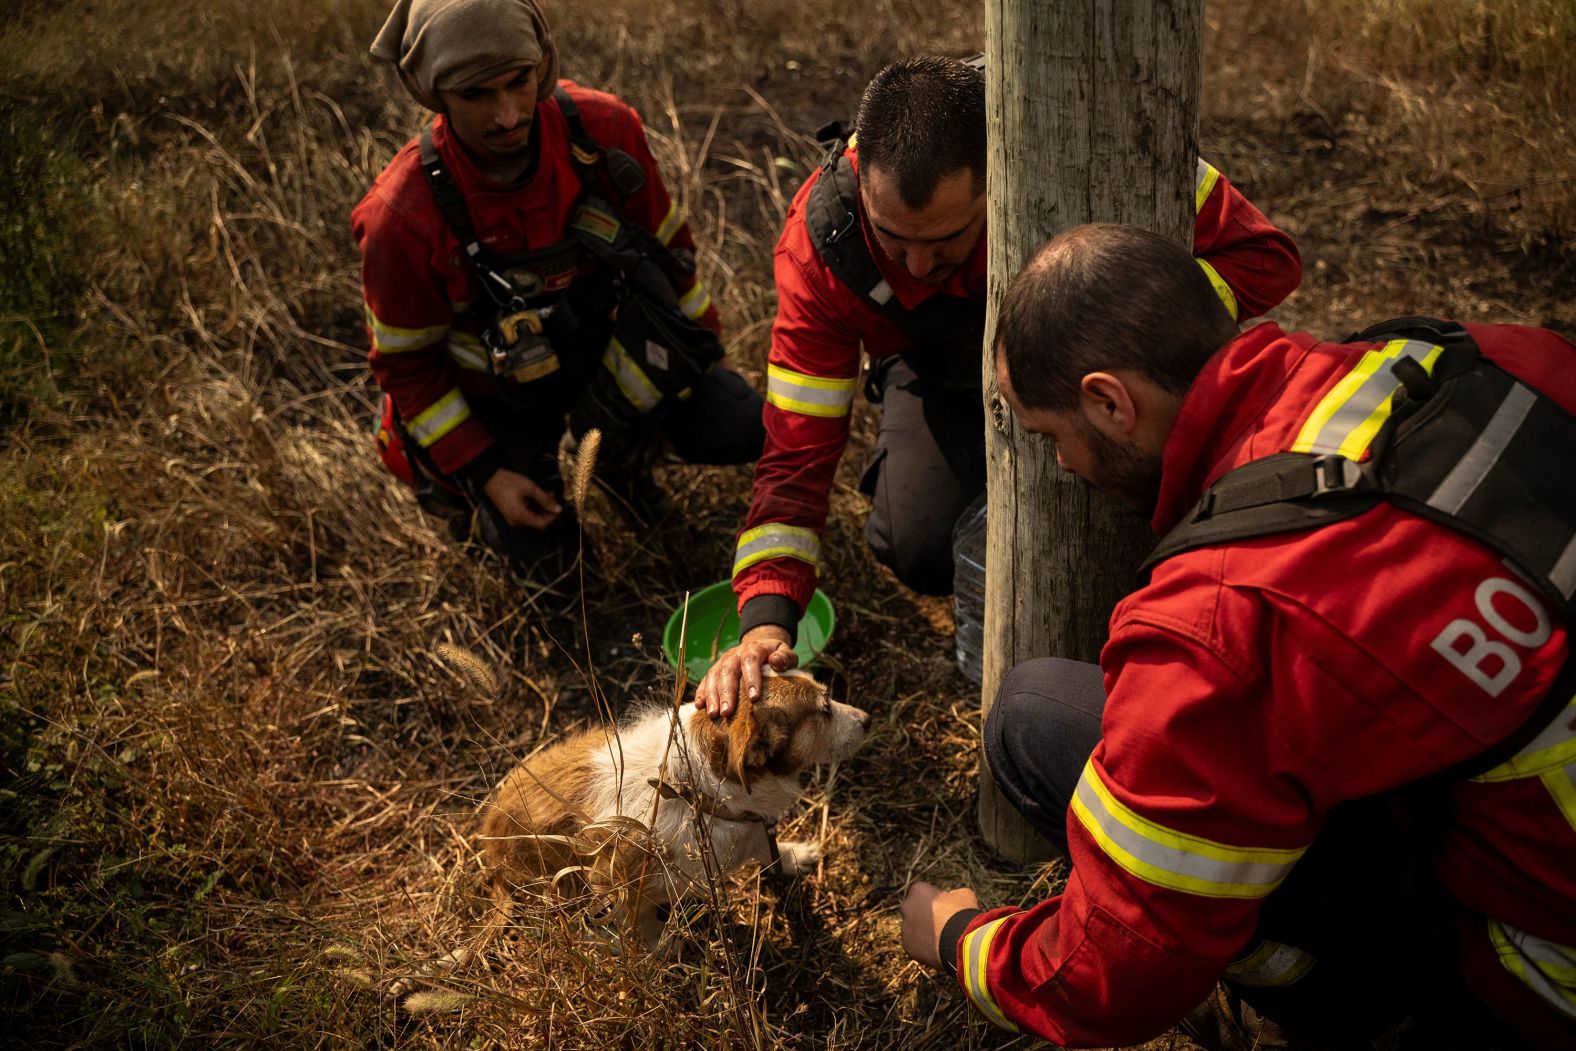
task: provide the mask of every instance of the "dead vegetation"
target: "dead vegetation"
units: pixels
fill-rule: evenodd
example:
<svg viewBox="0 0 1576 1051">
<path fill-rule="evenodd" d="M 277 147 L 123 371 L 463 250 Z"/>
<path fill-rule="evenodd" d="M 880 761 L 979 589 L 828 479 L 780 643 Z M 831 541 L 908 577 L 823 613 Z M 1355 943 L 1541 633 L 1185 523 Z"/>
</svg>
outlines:
<svg viewBox="0 0 1576 1051">
<path fill-rule="evenodd" d="M 877 571 L 864 550 L 855 478 L 874 426 L 862 415 L 835 497 L 825 584 L 839 605 L 838 689 L 876 715 L 871 740 L 854 761 L 821 775 L 783 835 L 825 844 L 824 871 L 797 887 L 726 885 L 714 905 L 678 915 L 684 949 L 670 961 L 591 950 L 578 935 L 595 902 L 543 903 L 493 953 L 446 976 L 402 1014 L 380 992 L 466 943 L 484 912 L 473 844 L 475 806 L 513 762 L 551 738 L 672 688 L 655 640 L 683 592 L 724 576 L 750 484 L 748 470 L 662 469 L 686 515 L 659 534 L 634 533 L 593 489 L 586 496 L 585 602 L 574 579 L 545 590 L 458 546 L 375 466 L 349 209 L 420 116 L 365 54 L 383 2 L 23 3 L 0 21 L 1 223 L 11 258 L 0 309 L 0 632 L 8 659 L 0 670 L 0 866 L 6 889 L 0 991 L 12 1032 L 38 1046 L 540 1046 L 934 1048 L 1014 1046 L 901 957 L 895 907 L 911 878 L 976 886 L 988 902 L 1033 899 L 1045 890 L 1034 874 L 993 869 L 971 836 L 978 700 L 952 667 L 945 606 L 917 602 Z M 1451 22 L 1422 0 L 1267 8 L 1234 0 L 1211 4 L 1204 151 L 1302 243 L 1309 276 L 1281 316 L 1334 336 L 1380 316 L 1416 311 L 1576 327 L 1576 243 L 1569 9 L 1553 0 L 1450 5 Z M 684 5 L 615 3 L 555 16 L 568 75 L 635 101 L 696 233 L 737 364 L 758 380 L 772 308 L 768 255 L 788 199 L 817 156 L 807 131 L 850 112 L 868 75 L 899 54 L 979 46 L 977 11 L 881 0 L 854 12 L 825 0 L 709 0 Z"/>
</svg>

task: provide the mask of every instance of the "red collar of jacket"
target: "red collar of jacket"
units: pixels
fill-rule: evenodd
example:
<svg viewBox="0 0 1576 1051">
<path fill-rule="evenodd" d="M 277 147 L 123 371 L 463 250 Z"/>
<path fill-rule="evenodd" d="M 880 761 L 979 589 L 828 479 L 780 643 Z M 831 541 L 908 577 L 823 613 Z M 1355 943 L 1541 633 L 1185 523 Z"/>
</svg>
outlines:
<svg viewBox="0 0 1576 1051">
<path fill-rule="evenodd" d="M 466 201 L 482 241 L 498 252 L 542 247 L 560 240 L 582 185 L 569 159 L 568 125 L 555 99 L 548 99 L 536 107 L 534 133 L 538 158 L 527 180 L 505 186 L 488 179 L 456 138 L 441 114 L 433 120 L 433 142 Z M 437 206 L 423 186 L 423 199 Z"/>
<path fill-rule="evenodd" d="M 1286 404 L 1281 397 L 1316 340 L 1305 333 L 1286 334 L 1274 322 L 1264 322 L 1245 331 L 1211 357 L 1186 393 L 1163 447 L 1160 493 L 1151 525 L 1156 535 L 1164 535 L 1180 521 L 1213 482 L 1237 464 L 1278 451 L 1277 439 L 1302 413 L 1301 401 Z"/>
<path fill-rule="evenodd" d="M 445 115 L 439 114 L 433 119 L 433 144 L 466 198 L 480 194 L 513 194 L 532 187 L 543 168 L 544 162 L 562 153 L 567 153 L 567 124 L 554 97 L 537 104 L 533 117 L 532 148 L 537 151 L 537 163 L 531 168 L 529 178 L 512 184 L 501 184 L 490 179 L 482 173 L 468 152 L 450 129 Z"/>
<path fill-rule="evenodd" d="M 947 294 L 963 298 L 982 298 L 986 292 L 988 253 L 988 229 L 983 230 L 974 250 L 962 268 L 941 285 L 930 285 L 915 278 L 902 266 L 887 256 L 876 238 L 863 204 L 862 197 L 858 195 L 856 208 L 863 236 L 872 259 L 903 307 L 911 311 L 935 294 Z M 857 147 L 850 147 L 844 151 L 850 159 L 858 186 L 858 160 Z"/>
</svg>

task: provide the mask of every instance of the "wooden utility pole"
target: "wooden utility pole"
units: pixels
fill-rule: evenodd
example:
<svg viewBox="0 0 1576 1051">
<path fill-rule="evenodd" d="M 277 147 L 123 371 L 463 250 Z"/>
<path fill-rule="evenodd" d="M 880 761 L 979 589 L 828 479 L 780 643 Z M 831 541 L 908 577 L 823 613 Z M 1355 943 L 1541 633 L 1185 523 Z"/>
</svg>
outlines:
<svg viewBox="0 0 1576 1051">
<path fill-rule="evenodd" d="M 1115 602 L 1132 588 L 1134 571 L 1153 541 L 1145 522 L 1057 468 L 1051 445 L 1017 426 L 996 387 L 992 353 L 996 313 L 1007 286 L 1037 248 L 1058 232 L 1089 221 L 1140 225 L 1191 246 L 1203 30 L 1203 0 L 986 0 L 987 109 L 989 124 L 989 322 L 984 366 L 989 498 L 982 701 L 987 713 L 1005 673 L 1022 660 L 1050 656 L 1096 661 Z M 990 847 L 1013 861 L 1043 860 L 1050 850 L 998 793 L 981 757 L 980 827 Z"/>
</svg>

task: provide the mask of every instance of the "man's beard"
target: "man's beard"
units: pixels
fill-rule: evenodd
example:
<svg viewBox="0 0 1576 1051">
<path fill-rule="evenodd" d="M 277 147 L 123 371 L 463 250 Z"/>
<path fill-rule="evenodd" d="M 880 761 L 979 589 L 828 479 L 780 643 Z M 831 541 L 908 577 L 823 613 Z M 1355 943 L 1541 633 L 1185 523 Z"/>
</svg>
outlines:
<svg viewBox="0 0 1576 1051">
<path fill-rule="evenodd" d="M 1130 445 L 1120 443 L 1109 437 L 1080 416 L 1077 423 L 1080 438 L 1091 456 L 1090 483 L 1118 499 L 1131 510 L 1147 520 L 1152 517 L 1158 501 L 1163 461 L 1159 456 L 1147 457 Z"/>
</svg>

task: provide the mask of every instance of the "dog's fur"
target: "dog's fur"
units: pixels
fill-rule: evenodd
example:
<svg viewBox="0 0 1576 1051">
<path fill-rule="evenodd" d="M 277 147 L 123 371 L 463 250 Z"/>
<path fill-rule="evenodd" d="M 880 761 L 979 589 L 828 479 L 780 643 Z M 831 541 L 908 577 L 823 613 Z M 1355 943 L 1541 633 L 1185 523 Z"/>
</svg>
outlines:
<svg viewBox="0 0 1576 1051">
<path fill-rule="evenodd" d="M 616 733 L 601 729 L 581 732 L 522 762 L 502 781 L 484 808 L 481 842 L 496 906 L 494 924 L 504 923 L 516 889 L 545 887 L 564 869 L 588 864 L 586 856 L 554 837 L 574 837 L 588 825 L 614 818 L 632 819 L 650 827 L 649 850 L 635 847 L 602 851 L 590 865 L 592 887 L 616 887 L 628 894 L 633 922 L 649 949 L 659 946 L 662 928 L 659 907 L 675 902 L 707 879 L 704 852 L 712 857 L 715 873 L 726 874 L 753 860 L 765 863 L 771 858 L 763 822 L 775 822 L 801 794 L 800 773 L 807 765 L 844 759 L 861 745 L 870 716 L 862 710 L 830 699 L 825 688 L 805 674 L 768 676 L 756 702 L 741 696 L 736 710 L 726 719 L 711 719 L 702 711 L 653 710 Z M 821 855 L 814 843 L 778 843 L 784 874 L 797 875 L 814 868 Z M 653 779 L 681 790 L 683 798 L 657 792 Z"/>
</svg>

